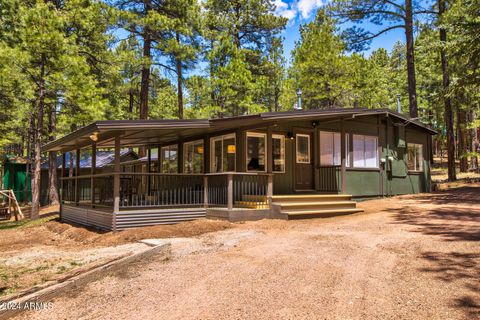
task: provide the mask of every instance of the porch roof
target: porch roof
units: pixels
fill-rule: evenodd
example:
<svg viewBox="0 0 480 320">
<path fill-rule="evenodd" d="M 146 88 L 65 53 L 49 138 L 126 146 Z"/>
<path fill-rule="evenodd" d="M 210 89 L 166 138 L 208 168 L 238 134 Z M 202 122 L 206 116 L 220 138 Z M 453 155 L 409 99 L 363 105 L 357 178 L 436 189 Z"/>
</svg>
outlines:
<svg viewBox="0 0 480 320">
<path fill-rule="evenodd" d="M 120 136 L 122 147 L 152 146 L 212 133 L 238 128 L 252 126 L 265 126 L 273 124 L 279 121 L 293 119 L 297 120 L 308 119 L 315 119 L 322 120 L 338 118 L 353 118 L 361 116 L 372 116 L 377 115 L 390 116 L 399 120 L 399 125 L 412 125 L 423 129 L 432 134 L 437 134 L 435 130 L 417 120 L 388 109 L 367 109 L 346 108 L 342 109 L 321 109 L 300 111 L 270 112 L 253 115 L 247 115 L 215 119 L 175 120 L 116 120 L 98 121 L 51 142 L 43 146 L 43 151 L 68 151 L 89 146 L 93 143 L 91 138 L 94 134 L 97 139 L 97 148 L 110 148 L 114 146 L 114 140 L 116 136 Z"/>
</svg>

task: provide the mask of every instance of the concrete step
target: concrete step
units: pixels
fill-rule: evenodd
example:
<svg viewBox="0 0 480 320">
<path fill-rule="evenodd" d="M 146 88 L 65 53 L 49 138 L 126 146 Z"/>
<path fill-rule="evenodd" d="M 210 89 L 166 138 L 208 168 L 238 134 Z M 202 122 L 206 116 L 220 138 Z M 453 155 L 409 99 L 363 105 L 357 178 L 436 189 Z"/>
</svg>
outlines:
<svg viewBox="0 0 480 320">
<path fill-rule="evenodd" d="M 348 208 L 346 209 L 336 209 L 314 210 L 292 210 L 282 211 L 282 214 L 286 215 L 288 220 L 296 219 L 313 218 L 324 218 L 343 215 L 351 214 L 361 212 L 363 212 L 363 209 L 355 208 Z"/>
</svg>

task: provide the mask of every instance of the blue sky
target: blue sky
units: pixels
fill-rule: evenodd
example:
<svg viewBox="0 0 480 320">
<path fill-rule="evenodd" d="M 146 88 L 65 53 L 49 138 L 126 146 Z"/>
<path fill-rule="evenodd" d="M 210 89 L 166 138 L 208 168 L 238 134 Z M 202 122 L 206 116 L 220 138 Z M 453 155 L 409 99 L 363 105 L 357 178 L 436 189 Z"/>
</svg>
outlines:
<svg viewBox="0 0 480 320">
<path fill-rule="evenodd" d="M 299 26 L 310 21 L 315 17 L 316 11 L 328 2 L 325 0 L 273 0 L 276 7 L 275 14 L 285 17 L 289 19 L 288 25 L 282 35 L 285 38 L 284 43 L 284 54 L 288 61 L 290 60 L 290 53 L 294 47 L 295 41 L 299 41 Z M 374 50 L 382 47 L 390 51 L 396 41 L 404 41 L 404 34 L 402 29 L 395 29 L 380 36 L 372 41 L 370 49 L 365 52 L 365 55 L 369 55 L 370 52 Z M 376 26 L 368 25 L 369 24 L 363 26 L 375 32 Z"/>
</svg>

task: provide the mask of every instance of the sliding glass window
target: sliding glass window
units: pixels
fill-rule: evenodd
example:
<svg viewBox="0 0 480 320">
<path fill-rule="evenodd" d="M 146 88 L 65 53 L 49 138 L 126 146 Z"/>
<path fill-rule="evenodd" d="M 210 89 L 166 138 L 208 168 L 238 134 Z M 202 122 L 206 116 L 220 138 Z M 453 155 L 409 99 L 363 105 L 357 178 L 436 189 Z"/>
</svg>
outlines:
<svg viewBox="0 0 480 320">
<path fill-rule="evenodd" d="M 266 134 L 263 133 L 247 132 L 247 148 L 246 163 L 247 171 L 251 171 L 264 172 L 266 171 Z"/>
<path fill-rule="evenodd" d="M 178 165 L 177 161 L 178 151 L 178 147 L 175 143 L 175 145 L 166 146 L 161 148 L 161 172 L 164 173 L 177 173 L 178 171 Z"/>
<path fill-rule="evenodd" d="M 235 171 L 236 151 L 235 134 L 225 135 L 211 138 L 211 172 L 224 172 Z"/>
<path fill-rule="evenodd" d="M 198 140 L 196 141 L 184 143 L 184 173 L 204 173 L 204 145 L 203 140 Z"/>
</svg>

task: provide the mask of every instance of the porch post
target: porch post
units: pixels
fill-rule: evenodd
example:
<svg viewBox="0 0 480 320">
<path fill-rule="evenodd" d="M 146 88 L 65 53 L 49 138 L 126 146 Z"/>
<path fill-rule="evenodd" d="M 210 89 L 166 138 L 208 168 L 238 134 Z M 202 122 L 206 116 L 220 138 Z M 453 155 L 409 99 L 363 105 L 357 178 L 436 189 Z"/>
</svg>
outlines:
<svg viewBox="0 0 480 320">
<path fill-rule="evenodd" d="M 61 171 L 60 188 L 60 195 L 59 193 L 60 199 L 60 208 L 59 212 L 60 220 L 62 219 L 62 209 L 63 203 L 64 185 L 64 179 L 65 175 L 66 157 L 66 153 L 64 152 L 62 152 L 62 167 Z"/>
<path fill-rule="evenodd" d="M 183 141 L 180 141 L 177 146 L 177 153 L 178 151 L 177 158 L 177 173 L 183 173 L 184 171 L 183 160 Z"/>
<path fill-rule="evenodd" d="M 157 148 L 158 148 L 157 155 L 157 167 L 158 167 L 157 169 L 158 173 L 161 173 L 161 166 L 162 162 L 161 164 L 162 159 L 161 154 L 161 145 L 158 145 Z"/>
<path fill-rule="evenodd" d="M 205 174 L 203 178 L 204 192 L 204 207 L 207 208 L 208 208 L 208 196 L 209 198 L 208 190 L 208 176 L 206 175 Z"/>
<path fill-rule="evenodd" d="M 342 194 L 346 194 L 346 142 L 346 137 L 344 125 L 344 120 L 342 117 L 341 122 L 341 192 Z"/>
<path fill-rule="evenodd" d="M 114 166 L 113 201 L 114 199 L 113 209 L 112 230 L 116 232 L 116 216 L 119 211 L 120 199 L 120 136 L 117 135 L 115 138 L 115 149 L 114 153 L 115 153 Z"/>
<path fill-rule="evenodd" d="M 271 203 L 271 199 L 273 195 L 273 146 L 272 127 L 268 125 L 267 130 L 267 161 L 266 165 L 267 173 L 269 174 L 267 178 L 267 203 L 269 204 Z"/>
<path fill-rule="evenodd" d="M 150 174 L 151 172 L 151 148 L 147 148 L 147 170 L 146 170 L 148 174 L 147 177 L 147 194 L 150 195 L 151 189 L 151 178 Z"/>
<path fill-rule="evenodd" d="M 233 208 L 233 174 L 229 173 L 227 175 L 227 198 L 228 210 L 232 210 Z"/>
<path fill-rule="evenodd" d="M 320 136 L 318 126 L 317 124 L 314 125 L 313 142 L 313 149 L 314 179 L 314 188 L 316 191 L 320 191 L 320 179 L 323 177 L 320 177 L 320 152 L 319 148 L 320 144 Z"/>
<path fill-rule="evenodd" d="M 76 149 L 76 157 L 75 184 L 75 202 L 76 206 L 79 206 L 80 191 L 79 182 L 78 176 L 80 175 L 80 163 L 81 151 L 80 149 Z"/>
<path fill-rule="evenodd" d="M 94 182 L 94 178 L 93 175 L 95 174 L 96 170 L 96 147 L 96 143 L 94 142 L 92 142 L 92 146 L 91 165 L 91 179 L 90 183 L 91 195 L 91 205 L 93 209 L 95 202 Z"/>
</svg>

